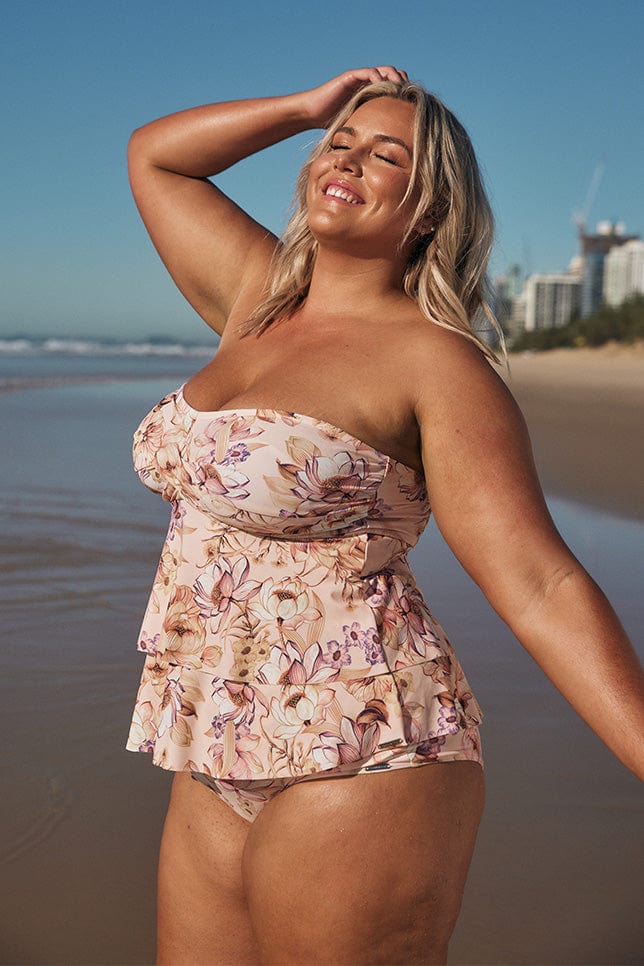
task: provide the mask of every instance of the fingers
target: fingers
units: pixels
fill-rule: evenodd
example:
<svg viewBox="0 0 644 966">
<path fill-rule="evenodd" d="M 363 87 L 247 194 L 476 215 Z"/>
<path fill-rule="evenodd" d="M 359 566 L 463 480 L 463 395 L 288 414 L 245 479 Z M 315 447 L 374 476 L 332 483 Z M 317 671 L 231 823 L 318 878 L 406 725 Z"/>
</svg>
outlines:
<svg viewBox="0 0 644 966">
<path fill-rule="evenodd" d="M 376 67 L 371 67 L 349 70 L 335 77 L 316 88 L 302 93 L 305 100 L 305 112 L 313 127 L 327 127 L 335 115 L 354 94 L 366 85 L 381 82 L 385 80 L 401 85 L 409 82 L 407 72 L 390 65 L 383 65 Z"/>
<path fill-rule="evenodd" d="M 381 66 L 356 70 L 350 72 L 355 78 L 360 80 L 365 83 L 376 83 L 383 80 L 388 80 L 398 84 L 408 83 L 409 79 L 406 71 L 402 70 L 390 65 Z"/>
<path fill-rule="evenodd" d="M 398 84 L 408 83 L 409 79 L 406 71 L 398 69 L 392 66 L 382 66 L 376 68 L 382 79 L 390 80 Z"/>
</svg>

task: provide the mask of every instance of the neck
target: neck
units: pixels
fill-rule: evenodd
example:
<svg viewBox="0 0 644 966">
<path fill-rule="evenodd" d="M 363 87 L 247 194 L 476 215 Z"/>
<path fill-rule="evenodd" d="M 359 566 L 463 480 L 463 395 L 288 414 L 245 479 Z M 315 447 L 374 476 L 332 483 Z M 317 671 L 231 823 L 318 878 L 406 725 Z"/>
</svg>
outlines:
<svg viewBox="0 0 644 966">
<path fill-rule="evenodd" d="M 394 262 L 388 259 L 358 257 L 349 255 L 346 251 L 338 252 L 320 248 L 317 255 L 306 301 L 309 309 L 329 315 L 338 314 L 363 314 L 385 298 L 400 297 L 404 272 L 403 258 Z"/>
</svg>

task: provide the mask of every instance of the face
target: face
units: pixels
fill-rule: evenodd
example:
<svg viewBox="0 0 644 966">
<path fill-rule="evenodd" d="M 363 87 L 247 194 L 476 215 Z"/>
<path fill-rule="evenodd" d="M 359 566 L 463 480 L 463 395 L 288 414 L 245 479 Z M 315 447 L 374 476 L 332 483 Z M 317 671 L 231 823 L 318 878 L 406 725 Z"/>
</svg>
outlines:
<svg viewBox="0 0 644 966">
<path fill-rule="evenodd" d="M 311 165 L 307 191 L 308 222 L 313 235 L 320 243 L 336 247 L 343 244 L 355 255 L 397 257 L 398 246 L 408 228 L 417 203 L 418 193 L 414 191 L 406 202 L 401 205 L 411 178 L 413 158 L 413 135 L 415 108 L 413 104 L 388 97 L 379 97 L 362 104 L 333 136 L 328 150 Z"/>
</svg>

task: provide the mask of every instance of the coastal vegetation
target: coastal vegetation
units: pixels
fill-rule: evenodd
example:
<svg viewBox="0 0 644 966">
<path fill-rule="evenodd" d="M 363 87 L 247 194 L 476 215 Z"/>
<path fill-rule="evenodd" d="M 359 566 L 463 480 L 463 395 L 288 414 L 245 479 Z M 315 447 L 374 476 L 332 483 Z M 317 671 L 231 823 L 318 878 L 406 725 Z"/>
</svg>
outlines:
<svg viewBox="0 0 644 966">
<path fill-rule="evenodd" d="M 566 347 L 597 347 L 611 341 L 631 343 L 644 339 L 644 295 L 637 295 L 617 307 L 603 306 L 587 318 L 573 318 L 566 326 L 545 328 L 523 333 L 512 341 L 509 351 L 542 350 Z"/>
</svg>

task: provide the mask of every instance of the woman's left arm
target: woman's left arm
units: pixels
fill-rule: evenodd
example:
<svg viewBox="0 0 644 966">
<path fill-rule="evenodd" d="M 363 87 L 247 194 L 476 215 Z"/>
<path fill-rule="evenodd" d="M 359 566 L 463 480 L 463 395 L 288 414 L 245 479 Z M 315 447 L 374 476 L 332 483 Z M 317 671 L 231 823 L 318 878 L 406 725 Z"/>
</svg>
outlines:
<svg viewBox="0 0 644 966">
<path fill-rule="evenodd" d="M 526 424 L 511 394 L 479 352 L 460 337 L 447 333 L 438 352 L 432 351 L 432 379 L 424 378 L 416 403 L 416 415 L 421 428 L 423 461 L 433 512 L 445 540 L 504 621 L 575 710 L 627 767 L 644 780 L 644 672 L 625 632 L 607 598 L 563 542 L 548 512 L 536 473 Z"/>
</svg>

